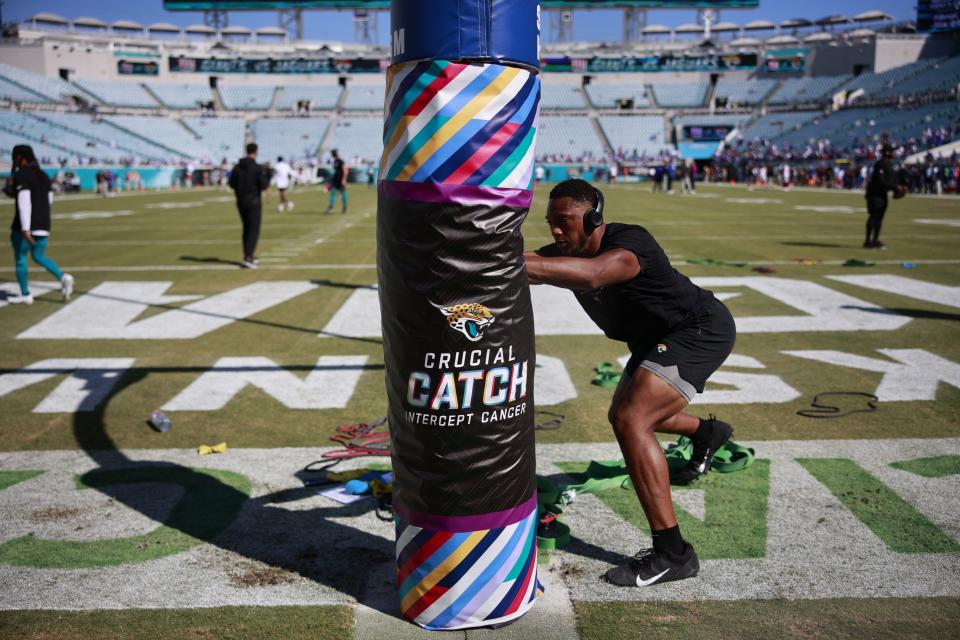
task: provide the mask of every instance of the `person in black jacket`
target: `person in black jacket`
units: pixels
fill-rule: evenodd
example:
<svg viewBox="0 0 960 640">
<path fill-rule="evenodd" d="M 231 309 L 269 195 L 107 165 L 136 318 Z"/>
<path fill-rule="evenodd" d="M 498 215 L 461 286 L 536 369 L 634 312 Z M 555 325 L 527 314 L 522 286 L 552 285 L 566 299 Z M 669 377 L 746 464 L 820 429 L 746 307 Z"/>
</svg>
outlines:
<svg viewBox="0 0 960 640">
<path fill-rule="evenodd" d="M 262 209 L 261 194 L 269 184 L 269 175 L 256 161 L 258 147 L 254 142 L 246 145 L 246 155 L 231 170 L 229 184 L 235 193 L 237 206 L 243 225 L 242 239 L 244 255 L 240 264 L 244 268 L 257 269 L 257 260 L 254 254 L 259 238 Z"/>
<path fill-rule="evenodd" d="M 900 184 L 890 161 L 894 156 L 893 146 L 885 145 L 882 152 L 882 157 L 875 163 L 867 183 L 865 195 L 868 215 L 866 226 L 866 235 L 863 247 L 869 249 L 885 249 L 886 245 L 879 241 L 879 237 L 884 215 L 888 205 L 888 191 L 894 191 L 896 198 L 903 197 L 905 190 Z"/>
<path fill-rule="evenodd" d="M 53 198 L 49 176 L 39 167 L 32 148 L 27 145 L 16 145 L 12 151 L 12 176 L 7 182 L 4 192 L 15 200 L 15 212 L 11 228 L 11 243 L 14 251 L 16 275 L 20 289 L 20 295 L 6 298 L 6 302 L 13 304 L 32 304 L 33 298 L 29 287 L 27 258 L 28 254 L 59 281 L 64 300 L 69 300 L 74 286 L 74 277 L 67 273 L 62 273 L 55 261 L 45 255 L 51 228 L 51 206 Z"/>
</svg>

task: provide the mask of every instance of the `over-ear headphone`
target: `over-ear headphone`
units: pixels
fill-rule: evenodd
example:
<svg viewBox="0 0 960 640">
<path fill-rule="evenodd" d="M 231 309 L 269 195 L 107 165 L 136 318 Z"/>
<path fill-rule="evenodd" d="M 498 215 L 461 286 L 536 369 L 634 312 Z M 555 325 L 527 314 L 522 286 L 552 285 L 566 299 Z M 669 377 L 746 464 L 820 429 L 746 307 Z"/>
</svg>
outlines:
<svg viewBox="0 0 960 640">
<path fill-rule="evenodd" d="M 603 215 L 604 205 L 604 197 L 602 193 L 599 189 L 595 188 L 597 203 L 595 207 L 591 208 L 584 213 L 583 222 L 584 233 L 588 236 L 592 234 L 593 231 L 604 223 Z"/>
</svg>

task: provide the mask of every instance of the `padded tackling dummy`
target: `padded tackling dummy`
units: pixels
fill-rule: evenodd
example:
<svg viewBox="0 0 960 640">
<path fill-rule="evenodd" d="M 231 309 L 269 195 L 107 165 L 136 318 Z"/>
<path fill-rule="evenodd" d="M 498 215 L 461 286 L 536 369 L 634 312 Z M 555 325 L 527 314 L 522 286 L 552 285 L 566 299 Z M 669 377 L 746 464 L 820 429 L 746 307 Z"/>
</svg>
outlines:
<svg viewBox="0 0 960 640">
<path fill-rule="evenodd" d="M 402 614 L 424 628 L 446 630 L 495 625 L 520 617 L 532 607 L 542 590 L 537 577 L 536 533 L 537 517 L 533 415 L 534 344 L 533 321 L 520 227 L 532 201 L 532 175 L 540 89 L 537 67 L 539 10 L 536 0 L 394 0 L 392 7 L 393 59 L 387 75 L 383 153 L 378 190 L 378 272 L 392 446 L 398 590 Z"/>
</svg>

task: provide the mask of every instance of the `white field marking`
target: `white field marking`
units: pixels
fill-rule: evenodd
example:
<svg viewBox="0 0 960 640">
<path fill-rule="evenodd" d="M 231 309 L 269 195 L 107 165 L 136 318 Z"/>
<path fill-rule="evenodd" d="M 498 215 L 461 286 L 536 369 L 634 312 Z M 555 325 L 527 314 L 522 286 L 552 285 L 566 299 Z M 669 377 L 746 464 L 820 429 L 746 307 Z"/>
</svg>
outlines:
<svg viewBox="0 0 960 640">
<path fill-rule="evenodd" d="M 118 217 L 123 217 L 133 215 L 135 211 L 129 210 L 118 210 L 114 211 L 80 211 L 68 213 L 51 214 L 51 218 L 55 220 L 77 220 L 100 219 L 106 219 Z"/>
<path fill-rule="evenodd" d="M 830 289 L 819 284 L 800 280 L 765 276 L 693 278 L 694 282 L 710 289 L 717 287 L 748 287 L 809 315 L 737 317 L 737 330 L 742 333 L 768 333 L 812 331 L 895 330 L 910 322 L 910 318 L 889 313 L 874 305 Z M 550 286 L 532 286 L 531 291 L 536 335 L 599 335 L 603 334 L 582 309 L 570 291 Z M 382 328 L 379 301 L 376 291 L 358 288 L 328 322 L 320 335 L 359 337 L 379 337 Z M 721 296 L 730 292 L 720 291 Z"/>
<path fill-rule="evenodd" d="M 756 449 L 758 459 L 770 459 L 770 490 L 767 515 L 767 556 L 760 559 L 701 560 L 701 572 L 697 579 L 664 584 L 655 589 L 624 589 L 601 583 L 596 578 L 612 565 L 574 548 L 557 552 L 551 562 L 559 561 L 564 568 L 574 601 L 683 601 L 769 599 L 923 597 L 960 595 L 960 554 L 904 554 L 893 552 L 818 481 L 794 460 L 798 458 L 849 458 L 876 477 L 953 538 L 960 539 L 960 476 L 931 479 L 888 467 L 891 463 L 910 459 L 960 453 L 960 438 L 926 439 L 740 442 Z M 649 534 L 632 527 L 594 495 L 584 495 L 564 510 L 564 520 L 585 546 L 595 545 L 611 553 L 628 556 L 650 543 Z M 579 444 L 537 446 L 538 473 L 557 474 L 553 462 L 614 459 L 622 457 L 615 443 Z M 690 489 L 673 488 L 674 500 L 681 493 Z"/>
<path fill-rule="evenodd" d="M 672 496 L 674 504 L 699 520 L 704 521 L 706 517 L 705 492 L 703 489 L 690 489 L 686 490 L 680 490 L 673 492 Z"/>
<path fill-rule="evenodd" d="M 368 356 L 321 356 L 316 365 L 303 379 L 266 357 L 230 357 L 220 358 L 215 365 L 162 407 L 167 411 L 215 411 L 221 409 L 248 385 L 257 387 L 290 409 L 314 409 L 345 408 L 367 363 Z"/>
<path fill-rule="evenodd" d="M 213 197 L 209 197 L 204 199 L 205 202 L 212 203 L 234 203 L 237 199 L 233 196 L 217 196 Z"/>
<path fill-rule="evenodd" d="M 46 281 L 30 281 L 30 293 L 36 298 L 46 295 L 53 291 L 60 291 L 60 285 L 58 282 Z M 4 282 L 0 284 L 0 309 L 9 305 L 6 300 L 11 297 L 20 295 L 20 288 L 18 283 L 14 282 Z"/>
<path fill-rule="evenodd" d="M 847 214 L 862 211 L 846 205 L 795 205 L 794 209 L 801 211 L 809 211 L 821 213 L 843 213 Z"/>
<path fill-rule="evenodd" d="M 317 287 L 309 281 L 281 281 L 254 283 L 203 299 L 178 309 L 173 309 L 139 321 L 135 319 L 152 305 L 168 305 L 202 298 L 195 295 L 164 295 L 173 282 L 107 282 L 100 284 L 50 316 L 20 334 L 17 339 L 193 339 L 290 300 Z"/>
<path fill-rule="evenodd" d="M 553 552 L 548 566 L 560 568 L 571 598 L 575 601 L 677 601 L 960 596 L 960 554 L 894 553 L 794 459 L 800 458 L 849 458 L 857 463 L 955 539 L 960 539 L 960 477 L 926 478 L 890 467 L 890 463 L 929 456 L 960 455 L 960 438 L 927 439 L 778 441 L 740 442 L 756 449 L 758 459 L 770 460 L 770 491 L 767 515 L 767 556 L 748 560 L 704 560 L 698 579 L 663 584 L 654 589 L 622 589 L 601 583 L 596 579 L 612 565 L 572 549 Z M 324 583 L 292 574 L 288 583 L 237 588 L 226 577 L 260 557 L 295 557 L 310 543 L 321 549 L 323 563 L 332 569 L 349 570 L 341 554 L 350 547 L 372 546 L 391 554 L 395 538 L 393 523 L 377 520 L 372 510 L 330 518 L 313 515 L 331 509 L 328 500 L 314 493 L 304 493 L 300 500 L 268 501 L 266 495 L 303 486 L 293 472 L 328 449 L 306 448 L 231 449 L 228 455 L 198 457 L 195 449 L 127 450 L 108 469 L 139 462 L 232 471 L 249 477 L 253 494 L 234 524 L 214 544 L 203 544 L 167 558 L 100 569 L 55 569 L 0 565 L 0 583 L 11 587 L 0 591 L 0 610 L 34 609 L 85 610 L 144 608 L 170 609 L 223 606 L 272 606 L 352 603 L 352 597 Z M 163 485 L 133 486 L 115 501 L 95 489 L 76 492 L 74 477 L 101 468 L 83 451 L 36 451 L 3 453 L 4 470 L 37 469 L 46 473 L 3 490 L 0 502 L 0 542 L 32 533 L 40 539 L 102 539 L 143 534 L 150 529 L 143 511 L 132 508 L 157 490 L 164 498 L 149 501 L 154 528 L 169 512 L 178 490 Z M 564 519 L 578 539 L 614 554 L 630 555 L 649 543 L 649 535 L 624 521 L 595 496 L 587 494 L 565 509 Z M 615 459 L 621 455 L 615 442 L 536 445 L 537 473 L 552 475 L 560 472 L 555 462 Z M 80 505 L 80 512 L 52 521 L 37 522 L 33 513 Z M 696 489 L 674 489 L 675 500 L 686 510 L 696 511 L 695 498 L 677 496 Z M 343 469 L 362 468 L 368 459 L 342 461 Z M 77 530 L 77 525 L 95 521 L 110 523 Z M 549 605 L 557 591 L 549 590 L 540 605 Z M 384 576 L 394 571 L 392 559 L 383 563 Z"/>
<path fill-rule="evenodd" d="M 259 262 L 264 263 L 284 263 L 289 262 L 289 258 L 285 257 L 263 257 L 259 259 Z"/>
<path fill-rule="evenodd" d="M 203 206 L 204 202 L 200 201 L 188 201 L 186 202 L 170 202 L 150 203 L 145 205 L 145 208 L 150 209 L 172 210 L 181 209 L 194 208 L 199 206 Z"/>
<path fill-rule="evenodd" d="M 738 204 L 754 204 L 758 205 L 773 204 L 783 204 L 783 201 L 779 199 L 769 198 L 756 198 L 745 197 L 741 198 L 725 198 L 726 202 Z"/>
<path fill-rule="evenodd" d="M 696 395 L 690 404 L 764 404 L 787 403 L 802 395 L 780 377 L 772 374 L 742 373 L 727 371 L 726 368 L 767 368 L 761 362 L 751 357 L 731 354 L 720 369 L 710 376 L 704 392 Z M 631 356 L 629 354 L 618 358 L 619 364 L 625 368 Z M 734 389 L 721 389 L 709 388 L 718 385 L 730 386 Z"/>
<path fill-rule="evenodd" d="M 903 296 L 927 302 L 931 302 L 960 309 L 960 287 L 943 285 L 926 282 L 912 278 L 885 274 L 883 275 L 868 275 L 826 276 L 830 279 L 850 284 L 880 291 L 893 293 Z"/>
<path fill-rule="evenodd" d="M 914 222 L 919 224 L 936 225 L 943 225 L 953 227 L 960 227 L 960 219 L 956 218 L 948 218 L 936 219 L 923 218 L 919 219 L 914 219 Z"/>
<path fill-rule="evenodd" d="M 536 359 L 535 379 L 536 383 L 535 390 L 535 406 L 546 406 L 555 405 L 577 397 L 577 392 L 563 361 L 559 358 L 537 354 Z"/>
<path fill-rule="evenodd" d="M 81 358 L 77 359 L 51 359 L 39 361 L 21 369 L 17 372 L 0 375 L 0 397 L 4 396 L 37 383 L 65 373 L 71 374 L 33 409 L 33 413 L 66 413 L 89 412 L 97 409 L 119 380 L 122 373 L 133 365 L 135 358 Z"/>
<path fill-rule="evenodd" d="M 882 401 L 936 400 L 938 384 L 942 382 L 960 389 L 960 365 L 923 349 L 878 349 L 879 352 L 898 362 L 892 362 L 840 351 L 828 350 L 812 350 L 784 351 L 783 353 L 805 359 L 868 371 L 880 372 L 884 374 L 874 394 Z"/>
</svg>

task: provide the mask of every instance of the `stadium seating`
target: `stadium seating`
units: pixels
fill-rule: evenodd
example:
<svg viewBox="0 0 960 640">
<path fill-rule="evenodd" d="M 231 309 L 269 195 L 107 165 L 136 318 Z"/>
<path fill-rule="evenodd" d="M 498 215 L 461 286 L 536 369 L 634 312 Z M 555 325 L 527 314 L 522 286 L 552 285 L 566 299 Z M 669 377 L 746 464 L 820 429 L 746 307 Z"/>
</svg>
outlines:
<svg viewBox="0 0 960 640">
<path fill-rule="evenodd" d="M 674 125 L 680 127 L 691 125 L 709 126 L 724 125 L 731 125 L 738 126 L 747 122 L 750 118 L 750 114 L 716 114 L 712 115 L 689 115 L 679 116 L 674 118 Z"/>
<path fill-rule="evenodd" d="M 663 116 L 604 116 L 599 118 L 599 123 L 611 146 L 616 152 L 631 155 L 635 152 L 642 157 L 657 157 L 670 146 L 665 141 L 665 130 Z"/>
<path fill-rule="evenodd" d="M 749 140 L 770 140 L 797 129 L 822 113 L 817 111 L 791 111 L 787 112 L 773 113 L 762 116 L 745 128 L 742 133 L 743 138 Z"/>
<path fill-rule="evenodd" d="M 274 163 L 277 157 L 281 156 L 288 160 L 303 160 L 317 155 L 319 146 L 325 136 L 329 123 L 328 119 L 313 117 L 311 118 L 260 118 L 252 123 L 251 128 L 254 139 L 259 147 L 259 156 L 261 161 Z"/>
<path fill-rule="evenodd" d="M 634 108 L 650 107 L 650 102 L 646 95 L 646 87 L 642 84 L 608 84 L 595 82 L 585 87 L 586 92 L 592 104 L 597 108 L 603 109 L 619 107 L 618 101 L 625 99 L 632 100 Z"/>
<path fill-rule="evenodd" d="M 850 80 L 850 75 L 832 76 L 789 78 L 774 92 L 768 100 L 768 104 L 772 105 L 795 104 L 807 104 L 816 103 L 828 99 L 839 86 Z"/>
<path fill-rule="evenodd" d="M 934 63 L 910 78 L 897 82 L 884 91 L 883 95 L 907 95 L 915 93 L 943 91 L 957 86 L 960 82 L 960 56 L 955 56 Z"/>
<path fill-rule="evenodd" d="M 106 122 L 125 130 L 134 136 L 138 136 L 170 150 L 183 158 L 205 160 L 212 160 L 210 153 L 197 137 L 186 128 L 178 121 L 173 119 L 159 116 L 153 116 L 112 115 L 104 118 Z"/>
<path fill-rule="evenodd" d="M 48 101 L 42 96 L 0 77 L 0 98 L 17 102 L 38 103 Z"/>
<path fill-rule="evenodd" d="M 286 85 L 281 88 L 281 94 L 277 106 L 279 110 L 295 110 L 298 101 L 310 101 L 310 110 L 335 110 L 342 92 L 340 85 Z"/>
<path fill-rule="evenodd" d="M 77 80 L 73 83 L 87 94 L 91 96 L 103 104 L 122 107 L 156 108 L 158 105 L 156 100 L 139 84 L 124 82 L 85 80 Z"/>
<path fill-rule="evenodd" d="M 241 118 L 187 117 L 182 120 L 183 124 L 199 137 L 202 144 L 208 151 L 210 159 L 217 162 L 225 158 L 229 161 L 234 161 L 243 155 L 245 135 L 245 121 Z"/>
<path fill-rule="evenodd" d="M 212 94 L 207 84 L 180 84 L 152 83 L 147 86 L 164 106 L 176 109 L 197 109 L 199 104 L 212 101 Z"/>
<path fill-rule="evenodd" d="M 225 108 L 231 110 L 268 110 L 273 102 L 276 91 L 276 86 L 250 85 L 219 86 L 220 95 Z"/>
<path fill-rule="evenodd" d="M 34 114 L 34 118 L 41 119 L 61 129 L 77 133 L 90 139 L 99 145 L 104 145 L 118 150 L 126 157 L 133 158 L 137 160 L 162 161 L 179 160 L 180 156 L 136 136 L 132 136 L 105 121 L 95 121 L 89 114 L 71 113 L 59 113 L 46 112 Z"/>
<path fill-rule="evenodd" d="M 545 83 L 541 85 L 541 95 L 540 108 L 548 110 L 552 109 L 561 110 L 585 110 L 587 106 L 580 88 L 576 85 L 562 84 L 550 85 Z"/>
<path fill-rule="evenodd" d="M 30 72 L 4 63 L 0 63 L 0 77 L 12 83 L 22 87 L 45 98 L 36 101 L 66 102 L 68 97 L 80 93 L 69 84 L 58 77 L 50 77 Z"/>
<path fill-rule="evenodd" d="M 342 158 L 352 163 L 356 158 L 379 163 L 383 147 L 382 136 L 383 129 L 381 120 L 377 118 L 341 117 L 337 122 L 324 146 L 325 150 L 338 149 Z"/>
<path fill-rule="evenodd" d="M 852 92 L 862 88 L 868 97 L 894 96 L 902 93 L 900 87 L 903 82 L 910 78 L 929 70 L 935 61 L 931 60 L 923 60 L 896 67 L 880 73 L 865 73 L 855 77 L 841 87 L 841 88 Z"/>
<path fill-rule="evenodd" d="M 37 156 L 52 163 L 65 157 L 75 164 L 79 159 L 87 163 L 92 156 L 98 160 L 112 160 L 114 155 L 98 153 L 104 149 L 96 149 L 87 146 L 87 140 L 69 136 L 61 136 L 59 132 L 52 130 L 49 125 L 24 113 L 5 111 L 0 113 L 0 145 L 3 149 L 3 159 L 9 159 L 9 153 L 15 144 L 28 144 L 32 146 Z"/>
<path fill-rule="evenodd" d="M 587 157 L 598 159 L 606 156 L 605 148 L 588 117 L 584 116 L 541 116 L 537 130 L 536 155 L 538 159 L 555 158 L 559 161 L 576 160 Z"/>
<path fill-rule="evenodd" d="M 777 81 L 770 79 L 729 79 L 722 76 L 717 83 L 714 96 L 718 99 L 726 99 L 728 107 L 739 105 L 760 105 L 776 85 Z"/>
<path fill-rule="evenodd" d="M 343 109 L 349 111 L 382 111 L 384 107 L 385 93 L 385 87 L 383 83 L 376 84 L 354 84 L 348 87 L 346 97 L 343 105 Z"/>
<path fill-rule="evenodd" d="M 697 107 L 704 106 L 709 85 L 703 81 L 702 83 L 655 83 L 651 85 L 654 98 L 657 104 L 662 107 Z"/>
</svg>

